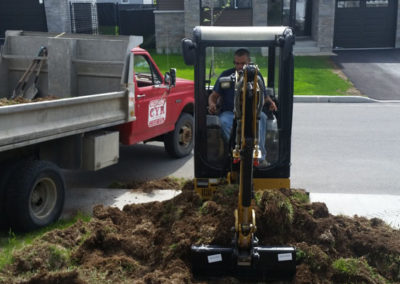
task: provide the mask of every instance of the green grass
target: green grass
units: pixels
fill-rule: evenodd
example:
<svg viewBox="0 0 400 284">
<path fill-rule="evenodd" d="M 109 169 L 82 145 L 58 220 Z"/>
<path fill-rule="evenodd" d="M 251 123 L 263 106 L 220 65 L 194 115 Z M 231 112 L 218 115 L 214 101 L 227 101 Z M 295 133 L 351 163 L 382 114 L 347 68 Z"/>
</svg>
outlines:
<svg viewBox="0 0 400 284">
<path fill-rule="evenodd" d="M 181 55 L 175 54 L 171 54 L 167 55 L 163 54 L 158 54 L 154 51 L 151 51 L 151 55 L 162 73 L 163 74 L 165 74 L 165 72 L 169 71 L 170 68 L 176 68 L 177 70 L 177 77 L 192 80 L 194 79 L 194 71 L 193 66 L 188 66 L 184 63 L 183 58 Z"/>
<path fill-rule="evenodd" d="M 347 80 L 343 79 L 333 72 L 333 64 L 328 56 L 295 56 L 295 70 L 294 95 L 346 95 L 347 91 L 352 88 L 352 84 Z M 171 68 L 177 68 L 177 77 L 193 80 L 194 76 L 193 66 L 186 66 L 180 54 L 158 54 L 154 51 L 150 51 L 153 58 L 163 74 Z M 219 53 L 215 55 L 215 75 L 212 80 L 212 84 L 223 70 L 233 67 L 232 60 L 232 55 L 229 53 Z M 267 63 L 261 55 L 256 55 L 251 58 L 259 66 L 261 70 L 266 70 Z M 209 69 L 206 75 L 208 79 Z"/>
<path fill-rule="evenodd" d="M 333 65 L 328 56 L 317 57 L 309 56 L 297 56 L 295 59 L 295 76 L 294 91 L 295 95 L 346 95 L 346 91 L 353 86 L 349 81 L 341 78 L 333 72 Z"/>
<path fill-rule="evenodd" d="M 32 244 L 33 241 L 41 236 L 47 232 L 57 229 L 61 230 L 69 227 L 75 223 L 79 219 L 85 222 L 89 221 L 91 217 L 82 213 L 78 213 L 74 218 L 67 220 L 60 220 L 51 225 L 41 229 L 32 232 L 21 234 L 17 234 L 11 231 L 7 232 L 0 232 L 0 271 L 7 265 L 12 263 L 13 259 L 13 252 L 27 245 Z"/>
</svg>

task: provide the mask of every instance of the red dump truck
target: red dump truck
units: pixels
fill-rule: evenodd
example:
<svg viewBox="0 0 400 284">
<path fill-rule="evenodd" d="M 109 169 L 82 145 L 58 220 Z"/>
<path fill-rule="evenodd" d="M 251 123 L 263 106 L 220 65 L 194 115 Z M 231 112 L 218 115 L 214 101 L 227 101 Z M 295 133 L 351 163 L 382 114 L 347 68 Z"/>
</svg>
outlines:
<svg viewBox="0 0 400 284">
<path fill-rule="evenodd" d="M 193 147 L 194 86 L 192 81 L 176 78 L 175 68 L 163 75 L 147 51 L 138 47 L 143 40 L 139 36 L 97 36 L 70 34 L 58 34 L 16 31 L 7 31 L 0 58 L 0 100 L 4 102 L 27 95 L 45 99 L 40 101 L 0 106 L 0 223 L 18 230 L 26 231 L 45 226 L 59 218 L 63 208 L 66 184 L 59 168 L 97 170 L 117 163 L 119 156 L 119 143 L 130 145 L 147 140 L 163 140 L 167 153 L 178 158 L 190 154 Z M 27 80 L 29 67 L 40 62 L 39 67 L 31 68 L 32 81 Z"/>
</svg>

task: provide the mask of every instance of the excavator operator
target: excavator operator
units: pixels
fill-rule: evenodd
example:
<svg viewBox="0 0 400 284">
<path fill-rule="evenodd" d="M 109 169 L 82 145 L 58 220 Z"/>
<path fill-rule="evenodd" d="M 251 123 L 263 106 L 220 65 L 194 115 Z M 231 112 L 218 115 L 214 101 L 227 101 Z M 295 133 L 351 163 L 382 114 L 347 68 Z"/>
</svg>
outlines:
<svg viewBox="0 0 400 284">
<path fill-rule="evenodd" d="M 250 52 L 246 49 L 242 48 L 235 51 L 234 56 L 234 68 L 223 71 L 217 80 L 215 84 L 212 92 L 208 99 L 208 110 L 210 114 L 218 114 L 217 104 L 220 98 L 222 100 L 219 115 L 224 141 L 229 142 L 234 118 L 234 84 L 231 84 L 229 88 L 222 88 L 220 80 L 224 77 L 234 76 L 235 72 L 242 70 L 245 65 L 250 63 Z M 259 132 L 260 142 L 261 158 L 259 161 L 259 166 L 264 167 L 268 165 L 266 159 L 265 138 L 267 119 L 265 112 L 261 112 Z M 259 85 L 263 88 L 262 93 L 264 94 L 265 102 L 269 103 L 269 111 L 276 111 L 277 107 L 275 103 L 266 92 L 264 83 Z"/>
</svg>

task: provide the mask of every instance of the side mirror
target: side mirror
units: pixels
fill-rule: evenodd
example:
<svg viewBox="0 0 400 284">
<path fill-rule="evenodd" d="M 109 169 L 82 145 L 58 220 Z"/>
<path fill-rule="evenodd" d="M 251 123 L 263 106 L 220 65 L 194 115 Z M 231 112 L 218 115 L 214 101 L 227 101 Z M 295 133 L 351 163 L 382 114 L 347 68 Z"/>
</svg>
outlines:
<svg viewBox="0 0 400 284">
<path fill-rule="evenodd" d="M 171 87 L 176 85 L 176 70 L 175 68 L 171 68 L 169 72 L 166 72 L 164 77 L 165 83 Z"/>
<path fill-rule="evenodd" d="M 185 64 L 188 65 L 193 65 L 195 64 L 196 54 L 196 44 L 192 42 L 192 40 L 184 38 L 181 43 L 182 43 L 182 52 Z"/>
</svg>

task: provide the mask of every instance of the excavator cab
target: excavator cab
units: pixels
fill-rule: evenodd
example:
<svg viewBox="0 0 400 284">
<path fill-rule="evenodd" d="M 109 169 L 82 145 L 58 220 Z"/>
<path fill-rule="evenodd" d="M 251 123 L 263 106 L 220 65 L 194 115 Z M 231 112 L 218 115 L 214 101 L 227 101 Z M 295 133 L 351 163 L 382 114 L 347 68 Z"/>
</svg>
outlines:
<svg viewBox="0 0 400 284">
<path fill-rule="evenodd" d="M 290 188 L 290 162 L 293 97 L 293 52 L 294 37 L 290 28 L 284 27 L 208 27 L 200 26 L 193 29 L 193 40 L 187 39 L 182 40 L 182 50 L 186 64 L 195 66 L 195 141 L 194 151 L 195 171 L 195 188 L 203 198 L 211 197 L 216 184 L 225 179 L 231 170 L 229 142 L 223 140 L 221 133 L 221 125 L 218 115 L 209 115 L 208 110 L 208 97 L 211 92 L 217 78 L 224 69 L 233 68 L 233 55 L 236 49 L 247 48 L 250 52 L 251 61 L 258 66 L 265 83 L 266 91 L 275 102 L 278 109 L 275 113 L 269 112 L 267 103 L 262 110 L 267 115 L 266 132 L 260 135 L 266 135 L 265 144 L 267 166 L 254 167 L 253 179 L 255 190 L 262 188 Z"/>
<path fill-rule="evenodd" d="M 231 247 L 207 246 L 192 246 L 192 270 L 196 277 L 230 275 L 258 281 L 267 280 L 290 280 L 295 275 L 296 267 L 295 263 L 296 253 L 295 248 L 287 246 L 269 247 L 259 245 L 256 235 L 254 200 L 254 190 L 263 189 L 290 188 L 290 157 L 293 102 L 293 53 L 294 37 L 291 29 L 287 27 L 232 27 L 198 26 L 193 29 L 193 39 L 182 39 L 182 52 L 186 64 L 194 65 L 195 83 L 195 140 L 194 153 L 195 175 L 195 189 L 202 199 L 210 199 L 220 183 L 235 183 L 239 185 L 238 206 L 235 210 L 235 230 Z M 208 110 L 208 98 L 216 82 L 224 89 L 234 85 L 234 110 L 233 127 L 228 140 L 222 134 L 221 120 L 218 114 L 210 114 Z M 244 65 L 243 70 L 233 68 L 234 51 L 241 48 L 249 51 L 251 63 Z M 271 111 L 268 104 L 264 104 L 265 93 L 276 103 L 277 111 Z M 220 72 L 232 68 L 232 73 L 217 80 Z M 260 150 L 263 146 L 266 150 L 263 163 L 259 164 Z M 260 119 L 265 119 L 266 130 L 260 131 Z"/>
</svg>

